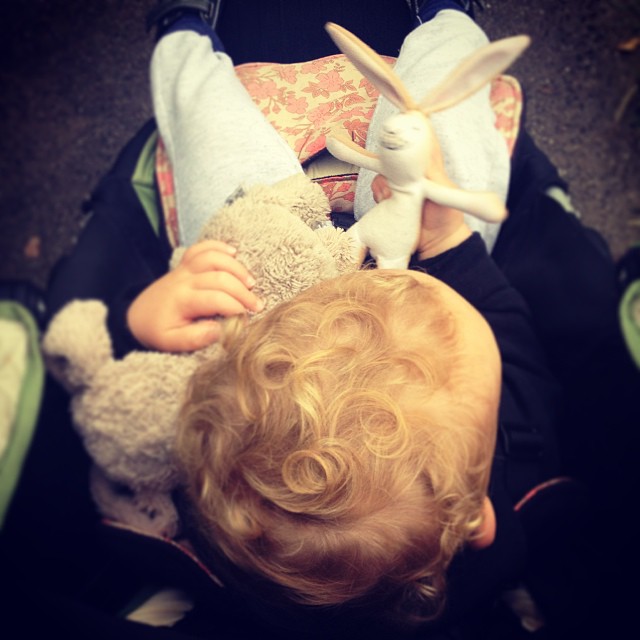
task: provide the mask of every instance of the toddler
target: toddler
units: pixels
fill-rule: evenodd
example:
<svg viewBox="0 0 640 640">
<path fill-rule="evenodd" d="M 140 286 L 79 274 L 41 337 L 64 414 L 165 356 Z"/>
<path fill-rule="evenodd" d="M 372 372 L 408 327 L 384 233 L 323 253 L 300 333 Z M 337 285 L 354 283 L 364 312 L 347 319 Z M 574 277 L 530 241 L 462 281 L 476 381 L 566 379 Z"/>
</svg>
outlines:
<svg viewBox="0 0 640 640">
<path fill-rule="evenodd" d="M 246 326 L 242 316 L 263 306 L 251 290 L 253 280 L 225 243 L 194 243 L 178 267 L 143 290 L 127 310 L 127 327 L 142 345 L 161 350 L 188 351 L 221 339 L 226 356 L 196 372 L 183 408 L 177 447 L 200 554 L 219 558 L 270 585 L 296 604 L 322 608 L 349 605 L 397 613 L 403 620 L 432 618 L 442 611 L 446 580 L 453 559 L 464 547 L 494 550 L 515 572 L 519 565 L 522 535 L 510 534 L 511 494 L 507 499 L 498 430 L 551 433 L 555 392 L 525 303 L 488 256 L 499 227 L 471 222 L 463 212 L 425 202 L 420 240 L 410 271 L 363 270 L 318 285 Z M 296 158 L 259 113 L 233 73 L 232 64 L 205 23 L 187 12 L 165 29 L 154 51 L 152 84 L 157 123 L 173 164 L 182 241 L 192 245 L 206 219 L 241 185 L 273 183 L 302 170 Z M 432 118 L 443 148 L 435 150 L 434 175 L 441 183 L 506 194 L 510 165 L 504 143 L 494 128 L 487 90 Z M 396 68 L 414 95 L 423 95 L 469 53 L 486 42 L 486 37 L 454 0 L 423 3 L 423 24 L 409 34 Z M 355 215 L 367 210 L 366 199 L 387 197 L 385 179 L 363 175 L 359 181 Z M 533 475 L 553 467 L 552 445 L 546 446 Z M 381 99 L 368 136 L 371 141 L 389 106 Z M 505 577 L 499 571 L 485 583 L 488 594 Z M 533 485 L 531 475 L 511 489 L 515 495 Z"/>
</svg>

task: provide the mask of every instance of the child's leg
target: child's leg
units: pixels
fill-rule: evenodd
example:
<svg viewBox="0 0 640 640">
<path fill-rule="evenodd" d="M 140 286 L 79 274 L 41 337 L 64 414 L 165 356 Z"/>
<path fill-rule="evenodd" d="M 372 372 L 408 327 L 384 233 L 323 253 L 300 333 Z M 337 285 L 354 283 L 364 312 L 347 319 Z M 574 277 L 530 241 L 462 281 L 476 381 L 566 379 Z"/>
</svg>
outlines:
<svg viewBox="0 0 640 640">
<path fill-rule="evenodd" d="M 189 245 L 197 241 L 202 226 L 241 185 L 272 184 L 302 171 L 295 154 L 260 112 L 236 76 L 231 59 L 224 52 L 214 50 L 215 33 L 196 16 L 186 16 L 177 21 L 158 41 L 151 61 L 151 80 L 154 109 L 159 130 L 168 151 L 174 174 L 181 244 Z"/>
<path fill-rule="evenodd" d="M 506 200 L 510 169 L 510 163 L 506 144 L 495 127 L 495 117 L 489 101 L 490 87 L 486 86 L 465 101 L 430 117 L 442 148 L 447 171 L 454 182 L 462 188 L 471 190 L 494 191 Z M 394 69 L 415 100 L 420 100 L 455 68 L 460 61 L 477 49 L 488 43 L 486 36 L 470 17 L 463 13 L 459 4 L 453 1 L 433 0 L 424 3 L 423 14 L 428 19 L 434 6 L 447 7 L 409 34 L 405 40 Z M 372 172 L 361 169 L 356 190 L 355 212 L 357 219 L 374 205 L 371 189 Z M 375 152 L 377 145 L 377 136 L 382 124 L 396 109 L 386 99 L 380 98 L 368 132 L 367 148 Z M 485 223 L 467 215 L 467 222 L 472 229 L 480 232 L 491 251 L 500 225 Z"/>
</svg>

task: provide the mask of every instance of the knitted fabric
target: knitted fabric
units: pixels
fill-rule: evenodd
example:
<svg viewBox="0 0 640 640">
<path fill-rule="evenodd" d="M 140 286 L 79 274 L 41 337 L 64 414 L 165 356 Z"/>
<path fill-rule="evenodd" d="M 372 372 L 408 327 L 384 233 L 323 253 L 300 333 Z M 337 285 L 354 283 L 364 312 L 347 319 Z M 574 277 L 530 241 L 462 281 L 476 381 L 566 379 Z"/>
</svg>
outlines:
<svg viewBox="0 0 640 640">
<path fill-rule="evenodd" d="M 167 149 L 173 167 L 181 241 L 188 246 L 196 241 L 204 225 L 214 212 L 221 208 L 240 186 L 246 188 L 259 184 L 273 184 L 302 171 L 295 154 L 259 111 L 236 75 L 230 58 L 224 53 L 213 51 L 210 37 L 190 31 L 177 31 L 164 36 L 155 47 L 151 64 L 151 84 L 154 109 L 159 130 Z"/>
</svg>

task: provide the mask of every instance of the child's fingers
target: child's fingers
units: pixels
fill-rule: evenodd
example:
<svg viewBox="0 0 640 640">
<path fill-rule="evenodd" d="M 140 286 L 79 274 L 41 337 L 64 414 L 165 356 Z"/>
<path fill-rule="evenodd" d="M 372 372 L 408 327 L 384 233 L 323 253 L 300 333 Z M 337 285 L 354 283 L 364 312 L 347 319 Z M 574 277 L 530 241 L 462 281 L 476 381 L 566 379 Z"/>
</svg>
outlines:
<svg viewBox="0 0 640 640">
<path fill-rule="evenodd" d="M 376 203 L 386 199 L 390 198 L 392 194 L 391 190 L 385 177 L 379 174 L 374 177 L 371 185 L 373 197 Z"/>
<path fill-rule="evenodd" d="M 250 288 L 255 284 L 255 281 L 247 269 L 237 260 L 231 255 L 215 250 L 208 249 L 199 253 L 190 259 L 188 265 L 185 265 L 191 273 L 198 274 L 209 272 L 225 272 L 232 275 L 244 284 L 245 287 Z"/>
<path fill-rule="evenodd" d="M 194 258 L 204 252 L 211 251 L 215 251 L 234 256 L 237 251 L 235 247 L 221 241 L 215 240 L 206 240 L 195 244 L 186 249 L 180 262 L 182 264 L 190 263 Z"/>
<path fill-rule="evenodd" d="M 249 310 L 254 311 L 258 311 L 262 309 L 260 301 L 251 305 L 241 302 L 238 298 L 224 290 L 198 290 L 192 295 L 187 308 L 185 309 L 187 317 L 194 319 L 218 316 L 222 316 L 226 317 L 245 313 Z"/>
<path fill-rule="evenodd" d="M 163 335 L 161 351 L 178 352 L 189 352 L 194 351 L 209 345 L 215 342 L 220 338 L 221 330 L 220 323 L 214 320 L 202 320 L 176 329 Z"/>
<path fill-rule="evenodd" d="M 235 298 L 227 293 L 222 291 L 207 291 L 198 291 L 191 299 L 188 310 L 188 315 L 193 319 L 210 317 L 215 316 L 224 316 L 226 317 L 246 313 L 246 307 Z"/>
<path fill-rule="evenodd" d="M 243 310 L 260 311 L 263 305 L 260 300 L 247 286 L 244 282 L 231 273 L 224 271 L 209 272 L 201 273 L 194 277 L 192 284 L 192 288 L 196 291 L 206 293 L 210 296 L 216 293 L 226 294 L 242 305 Z"/>
</svg>

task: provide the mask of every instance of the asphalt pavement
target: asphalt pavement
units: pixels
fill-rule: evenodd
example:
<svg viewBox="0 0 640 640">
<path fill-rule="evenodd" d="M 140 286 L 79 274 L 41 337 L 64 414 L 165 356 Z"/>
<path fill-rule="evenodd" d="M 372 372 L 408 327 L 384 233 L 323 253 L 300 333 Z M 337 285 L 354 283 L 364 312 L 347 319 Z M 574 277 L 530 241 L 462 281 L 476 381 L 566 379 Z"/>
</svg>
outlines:
<svg viewBox="0 0 640 640">
<path fill-rule="evenodd" d="M 0 279 L 25 279 L 43 287 L 54 262 L 73 246 L 84 221 L 81 205 L 120 149 L 151 114 L 147 72 L 154 37 L 145 32 L 144 19 L 155 0 L 33 0 L 5 5 L 0 23 L 0 158 Z M 640 237 L 640 50 L 640 3 L 636 0 L 536 0 L 492 0 L 476 18 L 492 39 L 520 33 L 530 34 L 534 44 L 511 70 L 525 87 L 527 127 L 569 183 L 574 203 L 585 223 L 598 229 L 607 239 L 616 257 Z M 238 63 L 255 56 L 305 59 L 333 51 L 331 44 L 311 35 L 329 18 L 368 36 L 374 24 L 386 27 L 373 33 L 396 38 L 407 15 L 402 0 L 331 2 L 300 0 L 226 0 L 219 29 Z M 363 5 L 358 19 L 349 18 L 357 4 Z M 311 42 L 323 43 L 313 50 Z"/>
</svg>

